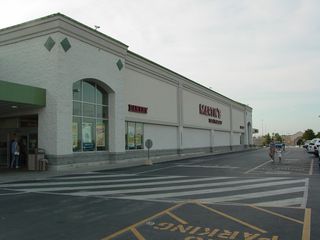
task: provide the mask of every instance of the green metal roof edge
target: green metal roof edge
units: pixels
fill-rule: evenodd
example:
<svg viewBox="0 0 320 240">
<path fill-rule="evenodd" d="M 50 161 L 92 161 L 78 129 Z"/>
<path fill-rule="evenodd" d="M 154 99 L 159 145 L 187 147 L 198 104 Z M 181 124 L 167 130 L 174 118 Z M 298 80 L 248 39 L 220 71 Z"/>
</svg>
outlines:
<svg viewBox="0 0 320 240">
<path fill-rule="evenodd" d="M 14 83 L 9 82 L 0 80 L 0 101 L 3 101 L 15 103 L 20 103 L 29 104 L 37 106 L 42 107 L 46 106 L 46 89 L 31 86 Z"/>
</svg>

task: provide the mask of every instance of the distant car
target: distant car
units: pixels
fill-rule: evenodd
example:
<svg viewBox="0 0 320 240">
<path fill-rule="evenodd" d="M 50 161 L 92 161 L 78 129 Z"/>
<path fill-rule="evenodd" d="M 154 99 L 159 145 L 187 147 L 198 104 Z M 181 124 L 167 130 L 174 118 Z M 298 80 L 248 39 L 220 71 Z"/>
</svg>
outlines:
<svg viewBox="0 0 320 240">
<path fill-rule="evenodd" d="M 320 148 L 320 138 L 316 138 L 312 139 L 308 145 L 307 150 L 308 153 L 311 153 L 317 156 L 318 156 L 319 153 L 318 148 Z"/>
<path fill-rule="evenodd" d="M 275 146 L 276 148 L 284 150 L 285 148 L 285 144 L 283 143 L 275 143 Z"/>
</svg>

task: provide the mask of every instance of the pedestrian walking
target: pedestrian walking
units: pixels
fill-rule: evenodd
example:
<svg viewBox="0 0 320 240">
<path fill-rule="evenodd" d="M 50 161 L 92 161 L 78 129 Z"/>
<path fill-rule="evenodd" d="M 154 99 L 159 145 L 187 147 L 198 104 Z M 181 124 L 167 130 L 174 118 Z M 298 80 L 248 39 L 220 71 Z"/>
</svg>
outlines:
<svg viewBox="0 0 320 240">
<path fill-rule="evenodd" d="M 275 152 L 276 151 L 275 146 L 275 144 L 272 140 L 269 146 L 269 155 L 272 161 L 274 162 Z"/>
<path fill-rule="evenodd" d="M 278 147 L 276 151 L 279 162 L 280 163 L 281 163 L 282 157 L 282 148 L 280 147 Z"/>
<path fill-rule="evenodd" d="M 19 168 L 19 158 L 20 152 L 19 145 L 16 137 L 13 142 L 11 144 L 11 153 L 12 159 L 10 167 L 13 168 Z"/>
</svg>

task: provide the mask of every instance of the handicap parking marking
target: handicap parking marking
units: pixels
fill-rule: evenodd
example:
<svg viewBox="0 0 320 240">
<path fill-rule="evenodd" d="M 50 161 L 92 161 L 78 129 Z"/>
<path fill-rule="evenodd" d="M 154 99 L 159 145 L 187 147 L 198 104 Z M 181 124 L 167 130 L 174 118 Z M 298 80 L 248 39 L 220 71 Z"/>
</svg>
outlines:
<svg viewBox="0 0 320 240">
<path fill-rule="evenodd" d="M 129 239 L 142 240 L 161 240 L 165 239 L 186 240 L 279 240 L 310 240 L 311 213 L 311 209 L 295 208 L 290 208 L 260 207 L 252 205 L 228 205 L 208 204 L 195 201 L 191 201 L 177 204 L 154 215 L 138 222 L 102 239 L 103 240 L 125 240 Z"/>
<path fill-rule="evenodd" d="M 125 228 L 118 231 L 109 236 L 102 238 L 102 240 L 109 240 L 114 239 L 119 236 L 120 236 L 125 233 L 131 232 L 136 236 L 138 240 L 145 239 L 137 230 L 136 228 L 139 226 L 144 225 L 153 225 L 151 221 L 152 220 L 158 217 L 162 216 L 175 209 L 180 207 L 185 204 L 187 203 L 185 202 L 181 203 L 179 203 L 169 208 L 159 212 L 152 216 L 142 220 Z M 134 233 L 138 233 L 139 236 L 138 236 Z M 140 234 L 142 238 L 138 238 L 140 237 Z M 184 220 L 183 223 L 186 223 Z"/>
</svg>

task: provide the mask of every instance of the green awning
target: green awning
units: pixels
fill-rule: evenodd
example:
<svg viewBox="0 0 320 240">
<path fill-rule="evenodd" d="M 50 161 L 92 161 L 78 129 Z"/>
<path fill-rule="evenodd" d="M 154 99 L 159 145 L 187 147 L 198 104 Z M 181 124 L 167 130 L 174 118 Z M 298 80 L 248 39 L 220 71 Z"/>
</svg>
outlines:
<svg viewBox="0 0 320 240">
<path fill-rule="evenodd" d="M 31 86 L 19 84 L 14 83 L 0 80 L 0 101 L 21 104 L 26 104 L 33 105 L 39 107 L 44 107 L 46 104 L 46 89 Z"/>
</svg>

